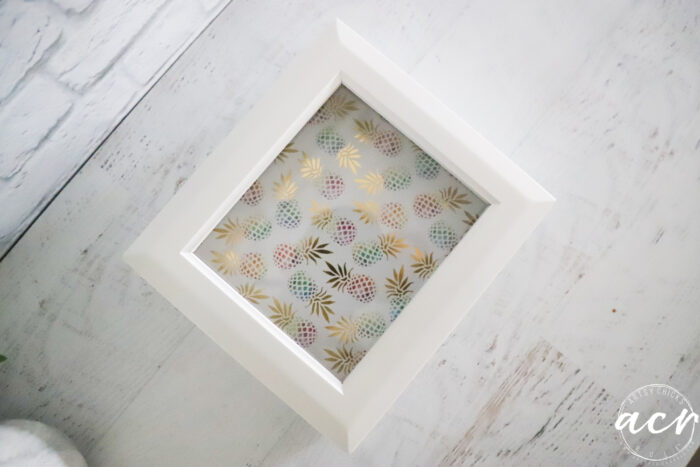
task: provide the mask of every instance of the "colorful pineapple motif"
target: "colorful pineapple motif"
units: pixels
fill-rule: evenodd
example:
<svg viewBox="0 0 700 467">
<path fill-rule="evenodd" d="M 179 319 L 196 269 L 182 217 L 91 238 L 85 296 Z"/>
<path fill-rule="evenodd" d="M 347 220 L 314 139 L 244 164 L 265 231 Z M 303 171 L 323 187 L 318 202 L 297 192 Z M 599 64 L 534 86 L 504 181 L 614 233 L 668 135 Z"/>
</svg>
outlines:
<svg viewBox="0 0 700 467">
<path fill-rule="evenodd" d="M 286 200 L 284 201 L 280 201 L 277 205 L 275 216 L 276 223 L 282 227 L 288 229 L 296 228 L 300 225 L 302 218 L 301 210 L 297 201 L 295 200 Z"/>
<path fill-rule="evenodd" d="M 350 220 L 346 218 L 338 218 L 334 224 L 334 230 L 332 234 L 332 237 L 335 242 L 336 243 L 341 246 L 345 246 L 351 244 L 354 240 L 356 236 L 357 229 L 354 223 Z"/>
<path fill-rule="evenodd" d="M 368 266 L 378 263 L 384 256 L 378 241 L 372 241 L 370 242 L 359 242 L 354 245 L 352 249 L 352 258 L 359 266 Z"/>
<path fill-rule="evenodd" d="M 321 189 L 321 193 L 324 198 L 328 200 L 336 199 L 341 196 L 344 191 L 345 187 L 343 179 L 340 175 L 329 173 L 323 179 Z"/>
<path fill-rule="evenodd" d="M 310 278 L 306 272 L 302 271 L 297 271 L 289 279 L 287 284 L 290 292 L 293 295 L 298 299 L 304 302 L 308 302 L 317 291 L 318 287 L 314 280 Z"/>
<path fill-rule="evenodd" d="M 341 149 L 345 148 L 345 141 L 341 135 L 337 133 L 333 127 L 326 127 L 319 132 L 316 137 L 316 142 L 318 146 L 331 156 L 335 157 Z"/>
<path fill-rule="evenodd" d="M 456 233 L 445 221 L 436 221 L 430 226 L 429 235 L 430 240 L 438 247 L 445 250 L 451 250 L 456 244 L 458 240 Z"/>
<path fill-rule="evenodd" d="M 383 205 L 381 209 L 381 220 L 382 224 L 391 229 L 398 230 L 403 229 L 408 221 L 408 217 L 402 205 L 396 202 L 390 202 Z"/>
<path fill-rule="evenodd" d="M 362 303 L 368 303 L 372 301 L 376 294 L 376 285 L 374 280 L 369 276 L 362 274 L 352 275 L 347 285 L 346 289 L 349 294 L 358 301 Z"/>
<path fill-rule="evenodd" d="M 246 220 L 244 228 L 244 234 L 246 239 L 254 241 L 258 241 L 263 240 L 269 237 L 272 229 L 272 225 L 270 221 L 263 217 L 251 217 Z"/>
<path fill-rule="evenodd" d="M 388 157 L 396 157 L 400 152 L 402 148 L 402 144 L 400 136 L 396 131 L 389 129 L 382 129 L 372 120 L 360 120 L 354 119 L 357 133 L 355 137 L 359 140 L 366 143 L 372 143 L 375 148 Z"/>
<path fill-rule="evenodd" d="M 260 253 L 249 253 L 244 255 L 240 264 L 240 270 L 241 274 L 251 279 L 258 280 L 262 279 L 267 271 L 267 268 Z"/>
<path fill-rule="evenodd" d="M 433 195 L 427 194 L 420 194 L 415 197 L 413 204 L 414 213 L 419 217 L 425 219 L 429 219 L 439 215 L 442 211 L 442 206 L 438 200 Z"/>
<path fill-rule="evenodd" d="M 429 180 L 435 179 L 439 174 L 441 170 L 440 164 L 418 147 L 414 145 L 415 157 L 415 166 L 416 174 L 420 177 Z"/>
<path fill-rule="evenodd" d="M 353 246 L 352 253 L 353 260 L 359 265 L 365 267 L 375 264 L 384 258 L 396 257 L 401 250 L 408 247 L 404 240 L 398 237 L 394 234 L 384 234 L 378 236 L 378 240 L 359 242 Z"/>
<path fill-rule="evenodd" d="M 273 262 L 278 268 L 286 270 L 291 269 L 302 263 L 302 256 L 297 248 L 290 245 L 282 243 L 275 246 L 273 250 Z"/>
<path fill-rule="evenodd" d="M 314 344 L 317 338 L 318 334 L 317 328 L 312 322 L 307 320 L 303 320 L 297 324 L 296 334 L 294 338 L 295 342 L 304 348 L 307 348 Z"/>
<path fill-rule="evenodd" d="M 422 285 L 430 279 L 446 256 L 486 209 L 487 204 L 419 147 L 405 137 L 343 85 L 324 104 L 245 193 L 194 252 L 224 280 L 290 338 L 307 351 L 342 381 L 411 301 Z"/>
<path fill-rule="evenodd" d="M 242 201 L 250 206 L 254 206 L 260 203 L 263 197 L 263 189 L 262 185 L 259 180 L 256 180 L 251 186 L 244 194 L 241 198 Z"/>
<path fill-rule="evenodd" d="M 398 271 L 394 268 L 392 277 L 387 277 L 386 280 L 385 286 L 387 290 L 387 296 L 390 300 L 390 317 L 391 321 L 394 321 L 404 308 L 411 300 L 413 291 L 409 288 L 413 285 L 404 274 L 404 267 L 402 266 Z"/>
<path fill-rule="evenodd" d="M 386 319 L 380 314 L 376 312 L 371 312 L 367 313 L 363 313 L 357 320 L 358 334 L 361 339 L 372 339 L 380 337 L 385 332 L 388 325 Z"/>
<path fill-rule="evenodd" d="M 411 184 L 412 178 L 410 171 L 404 167 L 400 166 L 390 168 L 384 171 L 382 175 L 383 176 L 384 188 L 389 191 L 398 191 L 406 189 Z"/>
</svg>

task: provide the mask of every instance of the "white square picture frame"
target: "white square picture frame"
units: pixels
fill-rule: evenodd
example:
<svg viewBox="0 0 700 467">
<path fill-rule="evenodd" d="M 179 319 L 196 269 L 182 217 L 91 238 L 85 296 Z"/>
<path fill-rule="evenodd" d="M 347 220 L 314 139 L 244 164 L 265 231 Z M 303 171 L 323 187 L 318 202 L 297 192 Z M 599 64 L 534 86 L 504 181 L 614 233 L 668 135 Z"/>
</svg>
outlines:
<svg viewBox="0 0 700 467">
<path fill-rule="evenodd" d="M 198 327 L 315 428 L 350 452 L 357 447 L 450 333 L 551 208 L 555 198 L 422 87 L 343 23 L 339 21 L 305 53 L 297 57 L 264 97 L 208 157 L 124 254 L 124 260 Z M 355 368 L 342 382 L 220 277 L 194 251 L 322 105 L 343 84 L 490 205 Z"/>
</svg>

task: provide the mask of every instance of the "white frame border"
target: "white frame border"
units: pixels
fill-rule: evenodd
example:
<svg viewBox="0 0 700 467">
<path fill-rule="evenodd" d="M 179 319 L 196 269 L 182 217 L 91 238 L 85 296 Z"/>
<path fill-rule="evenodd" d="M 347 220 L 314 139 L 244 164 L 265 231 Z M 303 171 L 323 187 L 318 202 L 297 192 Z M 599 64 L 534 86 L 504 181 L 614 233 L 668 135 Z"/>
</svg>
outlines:
<svg viewBox="0 0 700 467">
<path fill-rule="evenodd" d="M 307 52 L 297 57 L 265 96 L 211 154 L 124 254 L 125 261 L 213 340 L 319 431 L 351 452 L 372 429 L 543 218 L 555 199 L 456 115 L 346 25 L 340 21 Z M 341 82 L 491 205 L 347 378 L 342 383 L 244 299 L 192 252 L 340 84 Z"/>
</svg>

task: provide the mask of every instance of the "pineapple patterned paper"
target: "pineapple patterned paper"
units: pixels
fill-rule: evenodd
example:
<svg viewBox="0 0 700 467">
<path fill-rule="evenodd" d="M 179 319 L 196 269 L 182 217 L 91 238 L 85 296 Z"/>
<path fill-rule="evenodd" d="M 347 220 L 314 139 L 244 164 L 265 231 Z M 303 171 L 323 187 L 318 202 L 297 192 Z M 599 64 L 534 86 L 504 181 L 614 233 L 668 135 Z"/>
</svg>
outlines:
<svg viewBox="0 0 700 467">
<path fill-rule="evenodd" d="M 425 152 L 342 85 L 307 123 L 197 249 L 196 254 L 273 323 L 341 380 L 345 379 L 408 304 L 488 206 Z"/>
</svg>

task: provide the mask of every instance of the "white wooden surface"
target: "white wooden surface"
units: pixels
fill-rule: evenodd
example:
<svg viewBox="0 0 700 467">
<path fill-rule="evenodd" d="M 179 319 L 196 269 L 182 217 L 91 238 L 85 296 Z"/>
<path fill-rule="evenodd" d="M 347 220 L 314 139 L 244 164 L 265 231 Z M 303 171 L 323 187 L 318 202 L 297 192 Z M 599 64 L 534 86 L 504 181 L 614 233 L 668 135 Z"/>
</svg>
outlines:
<svg viewBox="0 0 700 467">
<path fill-rule="evenodd" d="M 57 426 L 74 439 L 92 465 L 471 465 L 637 465 L 619 443 L 612 426 L 619 403 L 628 392 L 646 383 L 666 382 L 700 405 L 700 220 L 700 29 L 700 7 L 694 1 L 657 3 L 552 1 L 495 3 L 487 2 L 361 2 L 352 4 L 233 2 L 141 102 L 0 264 L 0 346 L 11 359 L 0 366 L 0 417 L 31 417 Z M 322 29 L 321 21 L 338 15 L 441 98 L 557 196 L 558 203 L 543 224 L 353 456 L 346 455 L 315 432 L 130 272 L 118 257 L 203 158 L 259 96 L 289 60 Z"/>
<path fill-rule="evenodd" d="M 123 117 L 211 20 L 231 0 L 6 0 L 0 3 L 0 67 L 0 187 L 0 258 Z"/>
</svg>

